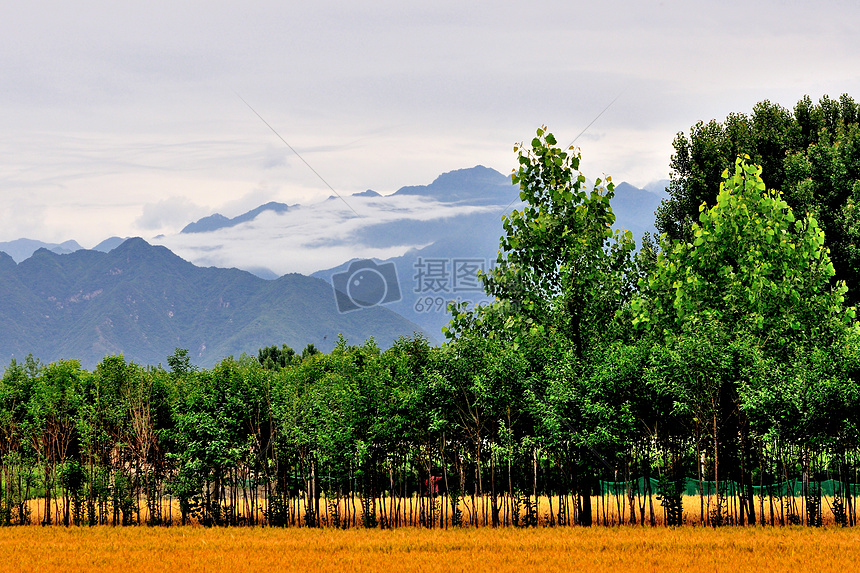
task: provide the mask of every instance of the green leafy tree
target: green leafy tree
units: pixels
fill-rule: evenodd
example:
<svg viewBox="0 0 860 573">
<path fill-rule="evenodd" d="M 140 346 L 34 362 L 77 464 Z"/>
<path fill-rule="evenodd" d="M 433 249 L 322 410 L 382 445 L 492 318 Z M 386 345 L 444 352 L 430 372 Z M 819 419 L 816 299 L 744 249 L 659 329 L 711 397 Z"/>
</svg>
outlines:
<svg viewBox="0 0 860 573">
<path fill-rule="evenodd" d="M 526 204 L 522 210 L 515 210 L 503 217 L 504 235 L 501 240 L 497 265 L 482 277 L 486 293 L 496 299 L 493 304 L 469 312 L 464 306 L 454 307 L 454 319 L 445 334 L 451 339 L 463 332 L 481 333 L 493 337 L 506 337 L 518 342 L 523 333 L 533 329 L 558 329 L 573 343 L 578 358 L 582 358 L 612 327 L 616 313 L 633 292 L 634 284 L 629 281 L 634 245 L 630 232 L 613 233 L 611 226 L 615 220 L 610 204 L 615 187 L 608 176 L 605 183 L 599 178 L 590 192 L 584 187 L 585 177 L 578 171 L 581 159 L 575 149 L 561 150 L 554 136 L 542 126 L 528 148 L 517 144 L 519 167 L 511 178 L 520 188 L 520 197 Z"/>
<path fill-rule="evenodd" d="M 527 205 L 503 218 L 504 231 L 496 266 L 483 277 L 485 291 L 496 300 L 489 306 L 469 311 L 463 306 L 453 307 L 454 317 L 446 335 L 452 338 L 467 335 L 501 339 L 512 342 L 514 351 L 530 337 L 559 337 L 571 348 L 569 353 L 561 353 L 569 363 L 560 369 L 567 384 L 574 383 L 567 376 L 576 376 L 597 362 L 607 342 L 626 335 L 624 309 L 635 289 L 636 265 L 632 256 L 635 246 L 630 232 L 613 232 L 614 215 L 610 203 L 615 191 L 610 176 L 605 181 L 598 179 L 591 191 L 585 188 L 585 177 L 578 172 L 581 157 L 572 147 L 562 151 L 553 135 L 541 127 L 529 146 L 515 145 L 519 166 L 511 178 L 520 188 L 520 197 Z M 580 517 L 580 524 L 591 525 L 591 484 L 598 460 L 589 455 L 590 464 L 579 469 Z M 576 431 L 568 445 L 581 453 L 585 450 L 586 433 Z M 550 407 L 540 391 L 533 398 L 545 408 Z M 541 371 L 546 364 L 535 366 Z"/>
<path fill-rule="evenodd" d="M 173 354 L 169 355 L 167 358 L 168 365 L 172 373 L 176 376 L 184 376 L 194 371 L 195 367 L 191 362 L 188 349 L 176 348 Z"/>
<path fill-rule="evenodd" d="M 58 472 L 63 464 L 72 454 L 71 450 L 76 441 L 77 435 L 76 428 L 84 394 L 82 387 L 86 382 L 87 374 L 76 360 L 61 360 L 48 365 L 34 382 L 33 391 L 27 404 L 27 423 L 26 434 L 42 466 L 42 483 L 45 492 L 44 503 L 43 523 L 49 525 L 62 518 L 52 513 L 52 493 L 57 485 Z M 69 526 L 67 501 L 63 520 Z"/>
<path fill-rule="evenodd" d="M 301 358 L 303 360 L 312 357 L 321 353 L 315 346 L 313 343 L 309 343 L 302 351 Z"/>
<path fill-rule="evenodd" d="M 258 361 L 264 368 L 269 369 L 279 370 L 286 367 L 294 361 L 297 357 L 295 351 L 284 343 L 280 349 L 274 345 L 262 348 L 258 352 Z"/>
<path fill-rule="evenodd" d="M 0 498 L 0 521 L 3 525 L 28 524 L 30 517 L 30 508 L 27 502 L 30 492 L 33 457 L 33 451 L 27 440 L 27 430 L 32 427 L 28 419 L 28 406 L 33 390 L 35 376 L 28 375 L 28 370 L 13 358 L 0 380 L 0 487 L 2 491 Z M 28 356 L 29 364 L 33 364 L 32 356 Z"/>
<path fill-rule="evenodd" d="M 852 304 L 860 299 L 860 252 L 857 247 L 860 236 L 856 207 L 860 192 L 860 105 L 846 94 L 836 100 L 825 96 L 815 105 L 807 95 L 791 111 L 765 100 L 757 104 L 751 114 L 731 114 L 723 121 L 698 122 L 687 134 L 679 133 L 674 142 L 675 151 L 671 160 L 670 196 L 657 211 L 656 225 L 659 231 L 674 239 L 690 240 L 691 223 L 698 221 L 699 206 L 704 202 L 711 205 L 723 171 L 732 168 L 736 156 L 743 153 L 749 154 L 753 162 L 764 167 L 762 176 L 767 188 L 783 192 L 783 198 L 795 213 L 812 212 L 825 233 L 836 272 L 831 284 L 843 279 L 849 287 L 848 298 Z"/>
<path fill-rule="evenodd" d="M 768 191 L 761 177 L 761 168 L 738 157 L 732 174 L 726 170 L 714 207 L 700 206 L 699 222 L 691 225 L 690 242 L 664 237 L 651 275 L 640 283 L 644 296 L 634 300 L 635 323 L 667 328 L 680 326 L 697 316 L 706 315 L 742 331 L 760 334 L 764 345 L 778 353 L 794 343 L 813 342 L 832 333 L 833 324 L 848 324 L 854 316 L 854 308 L 842 308 L 847 287 L 842 282 L 831 288 L 828 281 L 836 273 L 825 246 L 824 234 L 813 215 L 798 218 L 779 192 Z"/>
</svg>

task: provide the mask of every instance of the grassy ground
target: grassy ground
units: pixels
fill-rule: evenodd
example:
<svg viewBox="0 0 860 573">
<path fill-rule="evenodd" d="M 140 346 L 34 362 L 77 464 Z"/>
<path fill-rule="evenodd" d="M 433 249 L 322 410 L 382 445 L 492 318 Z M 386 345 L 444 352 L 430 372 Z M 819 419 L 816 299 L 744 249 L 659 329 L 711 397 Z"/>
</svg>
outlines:
<svg viewBox="0 0 860 573">
<path fill-rule="evenodd" d="M 259 571 L 390 571 L 565 571 L 763 571 L 853 571 L 860 565 L 860 531 L 852 529 L 764 528 L 735 528 L 711 529 L 690 526 L 676 529 L 627 527 L 615 528 L 462 529 L 430 530 L 407 528 L 392 531 L 243 528 L 110 528 L 16 527 L 0 529 L 0 566 L 2 570 L 51 572 L 104 570 L 130 572 L 225 571 L 236 573 Z"/>
</svg>

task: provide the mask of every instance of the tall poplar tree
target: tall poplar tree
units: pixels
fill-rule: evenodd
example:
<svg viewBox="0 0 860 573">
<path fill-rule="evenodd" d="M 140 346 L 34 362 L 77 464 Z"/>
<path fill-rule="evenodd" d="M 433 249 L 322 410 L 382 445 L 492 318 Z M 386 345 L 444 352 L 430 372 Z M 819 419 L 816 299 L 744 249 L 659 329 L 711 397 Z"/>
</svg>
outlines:
<svg viewBox="0 0 860 573">
<path fill-rule="evenodd" d="M 613 232 L 614 215 L 610 203 L 615 191 L 611 178 L 598 179 L 590 190 L 585 187 L 586 178 L 578 171 L 582 156 L 572 147 L 561 149 L 553 135 L 542 126 L 528 145 L 517 144 L 514 149 L 518 154 L 518 167 L 511 178 L 520 188 L 520 198 L 526 205 L 520 210 L 514 210 L 502 219 L 504 231 L 496 266 L 482 277 L 486 293 L 496 299 L 490 306 L 469 310 L 463 306 L 453 307 L 454 317 L 446 333 L 449 337 L 482 336 L 510 341 L 515 349 L 534 338 L 562 338 L 570 350 L 554 357 L 569 364 L 549 372 L 549 363 L 537 366 L 548 371 L 534 374 L 547 381 L 559 377 L 580 376 L 598 360 L 607 341 L 622 335 L 623 326 L 617 317 L 634 292 L 632 254 L 635 247 L 630 232 Z M 579 468 L 576 481 L 579 495 L 581 525 L 592 525 L 591 496 L 595 471 L 593 466 L 601 461 L 590 442 L 591 428 L 581 427 L 580 406 L 573 407 L 567 391 L 555 381 L 554 390 L 546 383 L 532 390 L 535 408 L 561 417 L 569 446 L 575 449 L 577 458 L 589 461 Z M 555 410 L 562 404 L 571 416 L 564 416 Z M 555 396 L 542 396 L 549 389 Z M 547 435 L 547 442 L 558 441 Z"/>
</svg>

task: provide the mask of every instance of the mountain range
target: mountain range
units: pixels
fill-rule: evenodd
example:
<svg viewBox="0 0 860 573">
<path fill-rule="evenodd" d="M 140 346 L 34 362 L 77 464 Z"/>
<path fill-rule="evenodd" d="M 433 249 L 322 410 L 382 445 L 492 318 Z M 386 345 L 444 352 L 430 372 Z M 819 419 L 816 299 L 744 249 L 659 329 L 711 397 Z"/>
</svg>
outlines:
<svg viewBox="0 0 860 573">
<path fill-rule="evenodd" d="M 125 358 L 142 364 L 160 364 L 177 348 L 188 348 L 195 364 L 208 368 L 228 355 L 239 356 L 242 352 L 254 355 L 262 346 L 286 344 L 300 351 L 310 342 L 323 351 L 331 351 L 340 334 L 356 345 L 373 336 L 385 348 L 399 336 L 422 332 L 418 326 L 380 305 L 345 314 L 338 312 L 332 288 L 322 280 L 292 273 L 269 282 L 239 269 L 201 268 L 181 259 L 164 247 L 150 245 L 141 238 L 132 238 L 107 253 L 83 249 L 60 255 L 43 248 L 18 265 L 9 255 L 0 252 L 0 359 L 23 358 L 28 352 L 47 362 L 62 358 L 77 358 L 85 368 L 93 368 L 106 355 L 123 354 Z"/>
<path fill-rule="evenodd" d="M 83 247 L 75 241 L 71 240 L 60 243 L 47 243 L 42 241 L 22 238 L 6 242 L 0 242 L 0 251 L 10 256 L 17 264 L 29 258 L 39 249 L 45 249 L 57 254 L 68 254 L 83 249 Z M 107 252 L 114 248 L 123 242 L 126 238 L 112 237 L 104 240 L 91 249 L 96 251 Z"/>
<path fill-rule="evenodd" d="M 107 354 L 120 353 L 140 363 L 159 363 L 177 347 L 188 348 L 198 364 L 205 367 L 230 354 L 253 353 L 262 346 L 285 343 L 299 350 L 309 342 L 326 351 L 331 349 L 339 332 L 357 344 L 372 336 L 384 347 L 398 336 L 421 332 L 433 342 L 441 341 L 441 328 L 449 322 L 448 302 L 452 300 L 480 303 L 487 300 L 474 272 L 494 266 L 502 233 L 501 215 L 521 206 L 517 190 L 506 175 L 482 166 L 444 173 L 429 184 L 403 187 L 386 197 L 370 190 L 305 206 L 270 202 L 232 218 L 217 213 L 188 224 L 177 235 L 156 237 L 162 246 L 153 246 L 140 239 L 110 238 L 88 251 L 72 240 L 57 244 L 23 239 L 0 244 L 0 279 L 0 359 L 32 353 L 45 360 L 74 356 L 90 367 Z M 653 229 L 654 213 L 664 195 L 665 181 L 642 190 L 626 183 L 617 184 L 612 204 L 617 228 L 630 230 L 638 238 Z M 385 290 L 372 305 L 352 297 L 350 284 L 370 272 Z M 304 275 L 289 272 L 290 260 L 317 266 Z M 341 288 L 341 299 L 335 300 L 332 284 Z"/>
</svg>

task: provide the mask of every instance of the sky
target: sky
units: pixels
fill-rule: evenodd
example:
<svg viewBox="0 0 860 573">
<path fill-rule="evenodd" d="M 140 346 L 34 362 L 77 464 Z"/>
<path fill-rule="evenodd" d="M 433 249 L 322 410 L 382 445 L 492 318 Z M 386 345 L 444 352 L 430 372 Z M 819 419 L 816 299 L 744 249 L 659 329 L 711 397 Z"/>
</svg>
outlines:
<svg viewBox="0 0 860 573">
<path fill-rule="evenodd" d="M 507 174 L 515 164 L 514 143 L 532 138 L 536 128 L 545 123 L 563 144 L 577 139 L 587 177 L 606 175 L 639 186 L 668 177 L 673 138 L 699 120 L 722 119 L 730 112 L 750 112 L 756 102 L 767 99 L 790 108 L 806 93 L 816 99 L 848 93 L 860 100 L 860 5 L 855 1 L 650 1 L 414 2 L 369 0 L 364 2 L 223 1 L 65 2 L 0 0 L 0 199 L 0 242 L 25 237 L 50 242 L 74 239 L 87 248 L 110 236 L 173 236 L 189 222 L 218 211 L 230 218 L 268 201 L 309 204 L 323 201 L 335 191 L 346 196 L 369 188 L 388 195 L 402 186 L 428 184 L 440 173 L 481 164 Z M 301 155 L 322 180 L 275 135 L 266 122 Z"/>
</svg>

